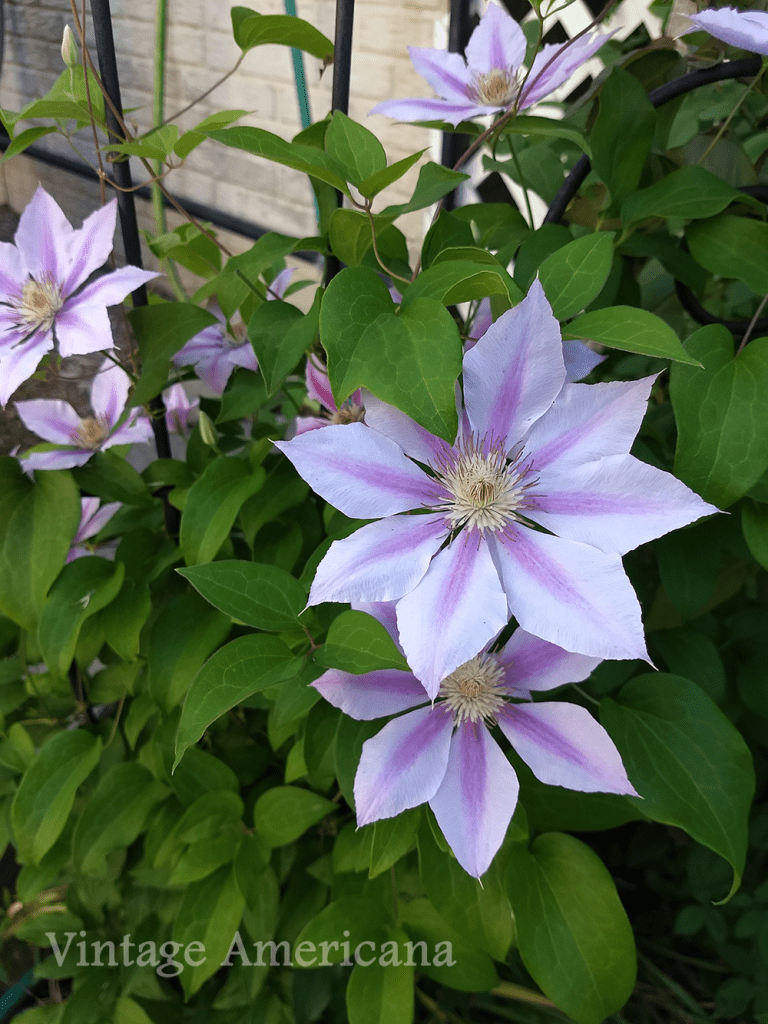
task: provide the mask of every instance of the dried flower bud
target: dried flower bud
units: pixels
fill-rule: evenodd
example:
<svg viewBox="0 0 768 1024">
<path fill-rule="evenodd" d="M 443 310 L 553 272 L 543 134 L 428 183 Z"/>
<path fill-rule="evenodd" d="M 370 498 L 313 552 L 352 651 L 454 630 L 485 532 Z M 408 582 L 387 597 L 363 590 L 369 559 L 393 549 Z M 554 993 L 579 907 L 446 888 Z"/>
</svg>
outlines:
<svg viewBox="0 0 768 1024">
<path fill-rule="evenodd" d="M 61 48 L 61 53 L 62 59 L 66 66 L 71 69 L 77 67 L 80 63 L 80 52 L 74 34 L 67 24 L 64 29 Z"/>
</svg>

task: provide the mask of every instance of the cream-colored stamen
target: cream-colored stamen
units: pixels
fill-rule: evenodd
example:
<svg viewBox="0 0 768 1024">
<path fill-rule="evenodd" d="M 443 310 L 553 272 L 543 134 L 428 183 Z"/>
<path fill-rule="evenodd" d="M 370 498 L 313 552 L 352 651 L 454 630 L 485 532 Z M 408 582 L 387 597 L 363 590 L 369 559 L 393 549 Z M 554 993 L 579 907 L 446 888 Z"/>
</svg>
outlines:
<svg viewBox="0 0 768 1024">
<path fill-rule="evenodd" d="M 348 424 L 362 421 L 365 413 L 365 407 L 349 402 L 344 402 L 341 407 L 334 412 L 330 417 L 330 423 L 334 425 L 343 424 Z"/>
<path fill-rule="evenodd" d="M 467 719 L 473 723 L 483 719 L 489 726 L 495 724 L 497 712 L 504 702 L 503 697 L 506 691 L 503 684 L 505 673 L 494 654 L 485 653 L 477 656 L 459 667 L 441 683 L 438 696 L 444 698 L 445 705 L 454 715 L 457 726 Z"/>
<path fill-rule="evenodd" d="M 497 108 L 509 107 L 515 99 L 519 91 L 522 79 L 520 72 L 524 69 L 519 69 L 514 75 L 510 69 L 493 68 L 489 72 L 476 75 L 471 91 L 472 97 L 477 103 Z"/>
<path fill-rule="evenodd" d="M 64 303 L 59 285 L 49 280 L 38 281 L 30 277 L 22 290 L 19 300 L 15 303 L 19 318 L 19 326 L 24 327 L 51 329 L 56 315 L 61 309 Z"/>
<path fill-rule="evenodd" d="M 110 433 L 110 428 L 108 423 L 103 418 L 87 417 L 81 421 L 81 423 L 75 434 L 74 442 L 89 450 L 96 451 L 107 438 Z"/>
<path fill-rule="evenodd" d="M 535 507 L 528 491 L 537 481 L 531 475 L 530 464 L 522 465 L 522 450 L 508 461 L 500 444 L 485 446 L 470 438 L 459 444 L 436 469 L 439 480 L 452 496 L 435 507 L 435 511 L 446 512 L 452 530 L 462 528 L 497 531 L 502 531 L 512 522 L 521 521 L 520 512 Z"/>
</svg>

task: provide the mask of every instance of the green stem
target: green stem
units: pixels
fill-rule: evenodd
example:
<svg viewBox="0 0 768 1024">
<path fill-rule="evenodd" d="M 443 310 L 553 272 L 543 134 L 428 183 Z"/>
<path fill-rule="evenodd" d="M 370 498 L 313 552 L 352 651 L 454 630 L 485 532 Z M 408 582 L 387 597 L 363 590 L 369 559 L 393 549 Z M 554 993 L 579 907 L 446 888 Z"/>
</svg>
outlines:
<svg viewBox="0 0 768 1024">
<path fill-rule="evenodd" d="M 533 214 L 527 187 L 520 163 L 513 144 L 512 136 L 508 136 L 508 140 L 509 150 L 519 178 L 519 182 L 523 190 L 526 207 L 528 215 L 529 225 L 533 230 L 534 224 Z"/>
</svg>

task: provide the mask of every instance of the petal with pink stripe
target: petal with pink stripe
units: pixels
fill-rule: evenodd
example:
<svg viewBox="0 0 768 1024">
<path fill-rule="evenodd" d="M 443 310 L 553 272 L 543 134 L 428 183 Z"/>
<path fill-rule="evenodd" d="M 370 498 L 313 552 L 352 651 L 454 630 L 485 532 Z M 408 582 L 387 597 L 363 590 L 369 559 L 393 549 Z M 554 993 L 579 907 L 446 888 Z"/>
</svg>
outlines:
<svg viewBox="0 0 768 1024">
<path fill-rule="evenodd" d="M 468 65 L 473 74 L 484 74 L 494 69 L 499 69 L 516 71 L 525 58 L 526 48 L 526 39 L 522 30 L 514 19 L 493 1 L 488 6 L 479 24 L 472 34 L 465 50 Z"/>
<path fill-rule="evenodd" d="M 518 628 L 503 649 L 496 656 L 499 662 L 505 669 L 505 682 L 510 688 L 527 691 L 544 691 L 566 684 L 584 681 L 601 662 L 601 658 L 572 653 L 529 633 L 523 629 Z"/>
<path fill-rule="evenodd" d="M 411 673 L 395 670 L 381 670 L 359 675 L 354 675 L 335 669 L 330 669 L 311 684 L 325 699 L 351 717 L 357 720 L 370 720 L 399 713 L 426 703 L 428 699 L 424 688 Z"/>
</svg>

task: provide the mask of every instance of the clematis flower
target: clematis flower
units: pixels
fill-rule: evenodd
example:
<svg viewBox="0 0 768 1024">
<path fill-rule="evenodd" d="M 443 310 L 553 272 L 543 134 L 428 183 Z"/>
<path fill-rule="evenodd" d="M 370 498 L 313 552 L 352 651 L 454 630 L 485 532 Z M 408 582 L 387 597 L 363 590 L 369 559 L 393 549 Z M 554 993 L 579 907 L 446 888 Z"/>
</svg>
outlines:
<svg viewBox="0 0 768 1024">
<path fill-rule="evenodd" d="M 97 452 L 118 445 L 151 441 L 153 436 L 149 421 L 138 408 L 131 410 L 125 419 L 124 412 L 130 385 L 129 377 L 120 367 L 107 358 L 94 378 L 90 398 L 93 415 L 82 419 L 68 403 L 58 400 L 29 400 L 15 403 L 18 415 L 27 428 L 45 440 L 60 447 L 53 450 L 31 451 L 20 459 L 25 471 L 40 469 L 49 470 L 70 468 L 83 465 Z"/>
<path fill-rule="evenodd" d="M 490 642 L 513 615 L 524 630 L 570 651 L 598 658 L 647 659 L 639 605 L 620 560 L 623 552 L 716 511 L 673 476 L 629 456 L 630 445 L 641 424 L 653 379 L 587 385 L 566 383 L 560 331 L 538 280 L 522 302 L 501 316 L 463 358 L 464 408 L 460 410 L 458 434 L 453 446 L 428 432 L 403 413 L 373 397 L 366 398 L 366 423 L 332 426 L 277 444 L 316 492 L 349 517 L 376 520 L 331 545 L 316 572 L 308 602 L 396 601 L 399 636 L 410 667 L 434 698 L 442 680 Z"/>
<path fill-rule="evenodd" d="M 55 201 L 40 186 L 21 216 L 13 244 L 0 242 L 0 404 L 4 405 L 16 388 L 33 374 L 43 356 L 55 347 L 63 357 L 113 348 L 113 342 L 107 307 L 121 302 L 130 292 L 159 275 L 130 265 L 104 275 L 82 288 L 87 278 L 105 262 L 112 249 L 116 215 L 116 199 L 88 216 L 79 230 L 72 227 Z"/>
<path fill-rule="evenodd" d="M 183 384 L 177 383 L 163 391 L 163 396 L 166 412 L 166 423 L 169 433 L 174 433 L 181 437 L 185 437 L 189 429 L 189 418 L 191 413 L 199 407 L 199 398 L 190 402 Z"/>
<path fill-rule="evenodd" d="M 174 366 L 192 365 L 197 376 L 218 396 L 222 395 L 234 369 L 238 366 L 257 372 L 258 363 L 244 324 L 238 324 L 234 332 L 230 331 L 222 317 L 222 322 L 208 327 L 188 341 L 173 357 Z M 282 298 L 295 268 L 288 268 L 277 274 L 270 287 L 268 299 Z"/>
<path fill-rule="evenodd" d="M 319 403 L 322 411 L 319 416 L 300 416 L 296 418 L 294 426 L 294 436 L 313 430 L 335 424 L 345 424 L 362 421 L 365 413 L 361 390 L 357 389 L 339 408 L 336 404 L 329 383 L 327 368 L 311 353 L 306 360 L 305 379 L 308 398 Z"/>
<path fill-rule="evenodd" d="M 687 17 L 693 26 L 680 34 L 684 35 L 694 30 L 704 30 L 716 38 L 732 46 L 768 56 L 768 13 L 761 11 L 740 11 L 731 7 L 708 9 Z"/>
<path fill-rule="evenodd" d="M 606 357 L 597 353 L 585 343 L 575 339 L 566 339 L 562 341 L 564 362 L 567 380 L 573 382 L 579 381 L 585 377 L 598 365 L 604 361 Z M 464 352 L 469 351 L 483 335 L 493 322 L 490 300 L 484 297 L 479 303 L 477 312 L 473 320 L 470 335 L 464 345 Z"/>
<path fill-rule="evenodd" d="M 369 112 L 388 115 L 402 121 L 442 120 L 455 126 L 464 120 L 515 107 L 518 111 L 532 106 L 564 83 L 581 64 L 596 53 L 610 36 L 586 35 L 570 43 L 544 45 L 534 59 L 529 74 L 523 65 L 527 44 L 523 31 L 510 15 L 495 3 L 490 3 L 466 46 L 466 61 L 458 54 L 430 48 L 409 47 L 409 53 L 415 69 L 439 95 L 439 99 L 414 98 L 382 101 Z"/>
<path fill-rule="evenodd" d="M 92 548 L 83 544 L 87 539 L 96 536 L 121 506 L 121 502 L 112 502 L 100 507 L 100 499 L 93 497 L 86 497 L 81 499 L 82 509 L 80 523 L 65 561 L 68 563 L 78 558 L 93 554 Z"/>
<path fill-rule="evenodd" d="M 514 770 L 488 730 L 496 724 L 541 782 L 581 791 L 637 795 L 627 777 L 619 753 L 605 731 L 584 707 L 562 701 L 532 702 L 531 694 L 586 679 L 601 660 L 570 653 L 518 629 L 501 651 L 484 650 L 442 680 L 434 704 L 427 702 L 423 686 L 411 673 L 394 670 L 377 671 L 358 676 L 331 669 L 312 684 L 329 702 L 357 720 L 368 720 L 408 712 L 390 721 L 378 734 L 364 742 L 354 788 L 358 826 L 393 816 L 427 801 L 461 866 L 475 878 L 485 873 L 502 842 L 518 801 L 519 783 Z M 393 605 L 357 605 L 377 618 L 397 637 Z"/>
</svg>

